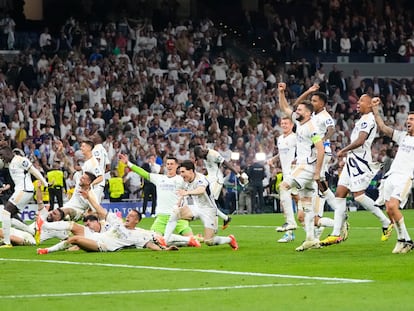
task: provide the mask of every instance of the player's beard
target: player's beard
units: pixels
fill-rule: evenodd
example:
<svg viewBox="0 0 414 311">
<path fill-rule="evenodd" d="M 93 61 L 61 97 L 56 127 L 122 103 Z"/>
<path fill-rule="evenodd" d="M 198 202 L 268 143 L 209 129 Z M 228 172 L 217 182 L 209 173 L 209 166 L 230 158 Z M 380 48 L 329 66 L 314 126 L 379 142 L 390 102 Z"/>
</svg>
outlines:
<svg viewBox="0 0 414 311">
<path fill-rule="evenodd" d="M 304 118 L 302 115 L 297 115 L 296 119 L 299 123 L 300 122 L 305 119 Z"/>
</svg>

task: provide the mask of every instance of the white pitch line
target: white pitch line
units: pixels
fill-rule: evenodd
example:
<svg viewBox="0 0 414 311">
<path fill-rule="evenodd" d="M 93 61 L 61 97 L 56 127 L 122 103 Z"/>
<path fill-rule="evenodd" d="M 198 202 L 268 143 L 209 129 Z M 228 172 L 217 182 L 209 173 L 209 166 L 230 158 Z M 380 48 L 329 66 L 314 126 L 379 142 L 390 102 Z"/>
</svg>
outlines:
<svg viewBox="0 0 414 311">
<path fill-rule="evenodd" d="M 0 258 L 0 261 L 30 262 L 37 263 L 65 264 L 70 265 L 98 266 L 105 267 L 112 267 L 134 269 L 146 269 L 150 270 L 171 271 L 189 272 L 210 273 L 222 274 L 235 275 L 240 275 L 262 277 L 266 277 L 283 278 L 292 279 L 315 280 L 332 282 L 349 283 L 362 283 L 373 282 L 372 280 L 362 279 L 337 278 L 327 277 L 317 277 L 292 275 L 276 274 L 263 273 L 253 272 L 231 271 L 226 270 L 204 269 L 196 269 L 174 268 L 166 267 L 144 266 L 140 266 L 120 264 L 110 264 L 91 262 L 76 262 L 68 261 L 48 260 L 26 259 L 22 259 Z"/>
<path fill-rule="evenodd" d="M 140 294 L 155 293 L 167 293 L 180 292 L 203 291 L 228 290 L 240 289 L 263 288 L 279 287 L 294 286 L 307 286 L 316 285 L 319 283 L 293 283 L 291 284 L 265 284 L 247 285 L 225 286 L 214 287 L 192 288 L 163 289 L 134 290 L 109 291 L 91 292 L 58 293 L 52 294 L 53 293 L 39 294 L 31 294 L 9 295 L 0 296 L 0 299 L 20 299 L 37 298 L 60 297 L 70 297 L 77 296 L 82 297 L 87 296 L 110 295 Z M 344 282 L 325 282 L 322 284 L 335 284 L 342 283 Z"/>
</svg>

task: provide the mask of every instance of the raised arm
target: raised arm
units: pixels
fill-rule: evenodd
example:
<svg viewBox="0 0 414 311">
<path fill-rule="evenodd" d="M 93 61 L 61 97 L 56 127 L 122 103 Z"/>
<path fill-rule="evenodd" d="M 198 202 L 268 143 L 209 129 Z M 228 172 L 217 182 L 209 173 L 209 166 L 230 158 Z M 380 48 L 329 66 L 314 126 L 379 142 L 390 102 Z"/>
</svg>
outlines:
<svg viewBox="0 0 414 311">
<path fill-rule="evenodd" d="M 317 84 L 313 84 L 309 89 L 304 92 L 295 100 L 294 106 L 295 108 L 298 104 L 307 99 L 307 98 L 310 94 L 319 90 L 319 85 Z"/>
<path fill-rule="evenodd" d="M 128 166 L 131 170 L 139 175 L 143 178 L 147 180 L 150 180 L 150 173 L 145 170 L 142 168 L 132 163 L 128 160 L 128 156 L 125 154 L 119 154 L 119 159 Z"/>
<path fill-rule="evenodd" d="M 285 83 L 279 83 L 278 85 L 279 99 L 279 103 L 281 111 L 288 117 L 292 119 L 293 110 L 290 108 L 285 95 L 286 85 Z"/>
<path fill-rule="evenodd" d="M 381 116 L 380 116 L 378 107 L 381 103 L 381 99 L 378 97 L 373 97 L 371 101 L 372 112 L 373 112 L 378 128 L 384 135 L 391 137 L 393 136 L 393 129 L 385 124 Z"/>
<path fill-rule="evenodd" d="M 32 175 L 37 179 L 46 187 L 48 187 L 48 183 L 39 170 L 32 165 L 31 167 L 30 165 L 29 171 L 31 174 Z"/>
</svg>

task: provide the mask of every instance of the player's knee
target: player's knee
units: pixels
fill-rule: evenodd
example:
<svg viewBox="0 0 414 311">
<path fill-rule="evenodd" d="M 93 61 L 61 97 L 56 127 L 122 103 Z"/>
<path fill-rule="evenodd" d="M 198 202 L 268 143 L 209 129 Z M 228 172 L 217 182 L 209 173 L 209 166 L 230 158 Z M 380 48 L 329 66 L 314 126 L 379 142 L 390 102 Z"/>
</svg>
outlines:
<svg viewBox="0 0 414 311">
<path fill-rule="evenodd" d="M 71 244 L 77 244 L 79 241 L 79 237 L 77 236 L 71 236 L 73 237 L 69 237 L 67 240 L 68 243 Z"/>
<path fill-rule="evenodd" d="M 170 216 L 170 220 L 175 221 L 179 220 L 180 218 L 180 210 L 177 208 L 173 209 L 173 210 Z"/>
<path fill-rule="evenodd" d="M 354 196 L 355 201 L 357 202 L 361 202 L 363 199 L 365 195 L 364 193 L 359 195 Z"/>
</svg>

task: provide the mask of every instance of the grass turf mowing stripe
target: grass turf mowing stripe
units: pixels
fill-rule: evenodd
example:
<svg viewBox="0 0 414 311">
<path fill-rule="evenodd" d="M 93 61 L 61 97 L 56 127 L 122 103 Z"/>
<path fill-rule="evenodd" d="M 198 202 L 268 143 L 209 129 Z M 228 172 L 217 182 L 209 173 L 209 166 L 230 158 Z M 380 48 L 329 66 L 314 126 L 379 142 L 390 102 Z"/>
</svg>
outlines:
<svg viewBox="0 0 414 311">
<path fill-rule="evenodd" d="M 308 283 L 295 283 L 275 284 L 239 285 L 231 286 L 209 287 L 188 288 L 166 289 L 135 290 L 106 291 L 94 292 L 61 293 L 51 294 L 53 293 L 39 294 L 24 294 L 10 295 L 0 296 L 0 299 L 23 299 L 36 298 L 65 297 L 72 297 L 76 296 L 81 297 L 87 296 L 112 295 L 144 294 L 153 293 L 169 293 L 178 292 L 211 291 L 246 289 L 268 288 L 275 287 L 283 287 L 306 286 L 316 285 L 319 283 L 310 282 Z M 321 284 L 342 284 L 346 282 L 324 282 Z"/>
<path fill-rule="evenodd" d="M 70 261 L 48 260 L 26 259 L 0 258 L 0 261 L 30 262 L 37 263 L 63 264 L 72 265 L 98 266 L 107 267 L 113 267 L 135 269 L 145 269 L 156 270 L 171 271 L 188 272 L 211 273 L 221 274 L 238 275 L 261 277 L 266 277 L 285 278 L 294 279 L 315 280 L 332 282 L 349 283 L 362 283 L 373 282 L 372 280 L 362 279 L 336 278 L 329 277 L 307 276 L 291 275 L 277 274 L 273 274 L 252 272 L 234 271 L 224 270 L 202 269 L 173 268 L 168 267 L 140 266 L 120 264 L 108 264 L 92 262 L 74 262 Z"/>
</svg>

